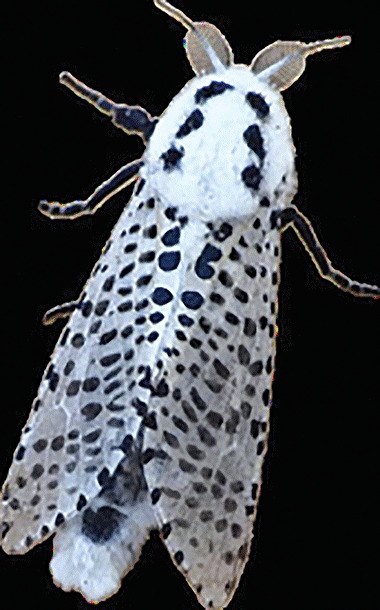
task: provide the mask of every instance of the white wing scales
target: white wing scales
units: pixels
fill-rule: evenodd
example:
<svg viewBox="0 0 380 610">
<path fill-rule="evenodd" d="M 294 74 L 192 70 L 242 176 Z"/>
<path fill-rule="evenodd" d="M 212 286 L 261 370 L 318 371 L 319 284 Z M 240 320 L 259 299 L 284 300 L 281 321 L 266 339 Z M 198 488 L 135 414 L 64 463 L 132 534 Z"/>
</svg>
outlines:
<svg viewBox="0 0 380 610">
<path fill-rule="evenodd" d="M 90 601 L 101 601 L 116 591 L 124 574 L 134 565 L 150 529 L 158 524 L 174 561 L 187 578 L 205 607 L 225 607 L 237 586 L 249 553 L 252 535 L 252 516 L 255 510 L 268 427 L 271 375 L 274 353 L 279 234 L 271 229 L 268 209 L 260 210 L 260 224 L 246 226 L 223 223 L 214 227 L 185 217 L 177 218 L 175 209 L 151 198 L 148 185 L 132 201 L 115 228 L 110 241 L 84 291 L 81 309 L 73 313 L 54 353 L 4 487 L 1 517 L 5 551 L 21 553 L 57 530 L 52 568 L 54 580 L 66 590 L 77 589 Z M 140 476 L 139 492 L 133 503 L 125 494 L 123 468 Z M 132 443 L 136 444 L 138 463 L 128 467 L 127 453 Z M 110 567 L 101 578 L 95 567 L 105 561 Z M 206 245 L 213 247 L 211 259 L 203 256 Z M 206 276 L 217 259 L 217 270 L 212 277 Z M 107 539 L 111 524 L 116 526 Z"/>
<path fill-rule="evenodd" d="M 54 551 L 50 566 L 54 582 L 66 591 L 77 590 L 90 602 L 96 603 L 105 599 L 117 591 L 125 574 L 132 569 L 139 558 L 142 547 L 155 523 L 150 499 L 142 470 L 140 448 L 137 443 L 132 445 L 128 455 L 119 465 L 115 473 L 99 495 L 92 501 L 90 506 L 58 529 L 54 539 Z"/>
<path fill-rule="evenodd" d="M 259 489 L 268 428 L 272 367 L 275 351 L 275 331 L 279 244 L 279 232 L 271 230 L 268 210 L 260 213 L 259 228 L 235 227 L 233 234 L 221 244 L 216 240 L 208 240 L 223 249 L 223 256 L 218 263 L 218 272 L 210 279 L 200 279 L 194 272 L 194 265 L 188 271 L 183 289 L 201 294 L 205 304 L 195 313 L 180 304 L 164 344 L 170 351 L 158 376 L 166 380 L 169 390 L 167 399 L 153 397 L 150 404 L 157 413 L 157 429 L 145 431 L 144 446 L 153 458 L 145 465 L 146 479 L 151 492 L 155 511 L 166 544 L 175 562 L 195 591 L 204 607 L 224 608 L 235 591 L 249 553 L 253 520 Z M 191 251 L 195 262 L 206 241 L 191 239 Z M 180 314 L 191 317 L 194 323 L 186 328 L 178 324 Z"/>
<path fill-rule="evenodd" d="M 47 369 L 4 486 L 0 514 L 3 547 L 6 552 L 23 553 L 76 513 L 83 496 L 88 501 L 95 497 L 124 456 L 123 442 L 127 434 L 136 437 L 141 419 L 130 405 L 128 393 L 135 374 L 136 360 L 136 327 L 133 323 L 143 314 L 144 300 L 151 292 L 150 280 L 156 246 L 156 210 L 146 188 L 142 194 L 134 196 L 115 227 L 111 237 L 81 297 L 82 308 L 74 312 L 60 339 Z"/>
</svg>

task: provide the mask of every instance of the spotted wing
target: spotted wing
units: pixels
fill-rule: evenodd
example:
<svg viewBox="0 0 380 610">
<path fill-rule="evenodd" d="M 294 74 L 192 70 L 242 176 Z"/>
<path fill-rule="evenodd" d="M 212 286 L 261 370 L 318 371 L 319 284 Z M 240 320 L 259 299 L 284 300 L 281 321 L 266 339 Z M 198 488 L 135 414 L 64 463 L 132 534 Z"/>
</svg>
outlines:
<svg viewBox="0 0 380 610">
<path fill-rule="evenodd" d="M 124 456 L 126 438 L 136 436 L 141 420 L 129 399 L 129 389 L 135 369 L 137 342 L 134 322 L 142 315 L 147 303 L 146 297 L 151 291 L 150 283 L 156 245 L 156 212 L 154 202 L 145 186 L 140 195 L 135 194 L 115 227 L 111 237 L 81 296 L 79 309 L 74 312 L 60 338 L 50 363 L 46 370 L 29 418 L 24 429 L 2 492 L 0 515 L 3 549 L 10 553 L 23 553 L 76 513 L 84 501 L 95 497 Z"/>
<path fill-rule="evenodd" d="M 156 428 L 145 430 L 145 474 L 165 543 L 173 559 L 195 591 L 204 607 L 224 608 L 235 591 L 250 550 L 253 523 L 267 438 L 273 362 L 275 350 L 275 326 L 279 244 L 279 235 L 270 229 L 269 213 L 265 209 L 259 218 L 242 232 L 225 223 L 212 235 L 205 233 L 192 240 L 191 254 L 194 258 L 186 276 L 183 295 L 172 327 L 163 341 L 168 354 L 157 377 L 166 387 L 166 392 L 152 399 L 151 406 L 157 414 Z M 213 265 L 219 259 L 217 273 Z"/>
</svg>

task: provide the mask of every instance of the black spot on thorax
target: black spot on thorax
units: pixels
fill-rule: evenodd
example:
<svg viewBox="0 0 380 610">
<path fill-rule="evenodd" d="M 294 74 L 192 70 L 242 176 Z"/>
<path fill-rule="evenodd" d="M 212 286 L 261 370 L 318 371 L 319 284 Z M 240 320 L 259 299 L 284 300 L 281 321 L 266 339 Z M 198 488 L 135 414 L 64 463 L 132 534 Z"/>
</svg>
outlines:
<svg viewBox="0 0 380 610">
<path fill-rule="evenodd" d="M 253 164 L 244 169 L 241 174 L 242 179 L 244 183 L 248 188 L 252 188 L 254 190 L 258 190 L 262 179 L 261 171 Z"/>
<path fill-rule="evenodd" d="M 266 153 L 265 152 L 263 139 L 258 124 L 253 124 L 246 129 L 243 135 L 244 140 L 248 146 L 258 157 L 262 161 L 263 161 Z"/>
<path fill-rule="evenodd" d="M 269 106 L 265 100 L 262 95 L 253 92 L 249 92 L 246 96 L 246 99 L 248 103 L 257 114 L 259 118 L 264 118 L 268 116 L 269 112 Z"/>
<path fill-rule="evenodd" d="M 138 184 L 137 188 L 136 189 L 136 195 L 139 195 L 141 192 L 146 182 L 145 179 L 142 178 Z"/>
<path fill-rule="evenodd" d="M 162 154 L 160 158 L 164 161 L 164 165 L 163 169 L 166 171 L 171 171 L 178 168 L 181 160 L 184 155 L 184 149 L 182 148 L 179 150 L 172 146 L 166 152 Z"/>
<path fill-rule="evenodd" d="M 196 92 L 195 97 L 195 102 L 198 104 L 202 104 L 206 102 L 209 98 L 217 96 L 222 94 L 228 90 L 233 90 L 234 88 L 233 86 L 223 82 L 213 81 L 207 86 L 203 87 Z"/>
<path fill-rule="evenodd" d="M 193 131 L 198 129 L 202 126 L 204 121 L 204 117 L 202 113 L 199 109 L 195 109 L 190 115 L 179 129 L 176 135 L 177 138 L 182 138 L 188 135 Z"/>
</svg>

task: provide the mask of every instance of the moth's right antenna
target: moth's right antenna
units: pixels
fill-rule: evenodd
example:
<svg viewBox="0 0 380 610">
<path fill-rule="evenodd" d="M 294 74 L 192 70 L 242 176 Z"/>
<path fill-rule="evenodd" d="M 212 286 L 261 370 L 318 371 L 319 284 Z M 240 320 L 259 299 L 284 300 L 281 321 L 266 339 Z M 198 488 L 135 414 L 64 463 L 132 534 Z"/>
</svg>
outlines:
<svg viewBox="0 0 380 610">
<path fill-rule="evenodd" d="M 305 43 L 297 41 L 277 41 L 271 44 L 258 53 L 251 65 L 253 72 L 259 76 L 259 78 L 271 83 L 274 87 L 281 91 L 286 89 L 294 83 L 302 74 L 306 66 L 306 58 L 310 55 L 326 49 L 333 49 L 347 45 L 352 41 L 348 35 L 331 39 L 309 43 Z"/>
<path fill-rule="evenodd" d="M 223 35 L 214 25 L 203 22 L 194 22 L 189 18 L 180 10 L 165 0 L 154 0 L 155 5 L 161 10 L 165 12 L 183 25 L 188 30 L 185 47 L 190 62 L 195 72 L 199 75 L 207 73 L 220 72 L 224 71 L 232 62 L 233 58 L 230 46 Z"/>
</svg>

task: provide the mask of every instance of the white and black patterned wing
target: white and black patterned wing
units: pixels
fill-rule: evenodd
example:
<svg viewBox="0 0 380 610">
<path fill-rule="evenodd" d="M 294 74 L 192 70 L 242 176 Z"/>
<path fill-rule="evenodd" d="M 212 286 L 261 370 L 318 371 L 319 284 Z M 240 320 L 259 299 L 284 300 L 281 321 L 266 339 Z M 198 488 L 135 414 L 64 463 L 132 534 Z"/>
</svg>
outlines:
<svg viewBox="0 0 380 610">
<path fill-rule="evenodd" d="M 130 435 L 135 439 L 141 420 L 129 399 L 129 390 L 135 371 L 138 346 L 136 331 L 150 292 L 151 273 L 156 255 L 156 216 L 155 203 L 145 186 L 138 195 L 140 183 L 135 194 L 114 229 L 110 239 L 84 290 L 80 300 L 80 308 L 74 312 L 62 334 L 43 379 L 3 489 L 0 510 L 2 545 L 6 552 L 23 553 L 76 513 L 80 505 L 97 495 L 124 456 L 125 438 Z"/>
<path fill-rule="evenodd" d="M 221 608 L 226 606 L 236 588 L 249 553 L 255 511 L 267 438 L 273 364 L 275 349 L 275 329 L 279 252 L 279 234 L 270 228 L 269 211 L 263 210 L 250 226 L 243 229 L 224 223 L 215 230 L 191 240 L 191 256 L 195 256 L 194 263 L 189 266 L 173 323 L 164 339 L 166 352 L 157 378 L 166 391 L 151 400 L 151 407 L 157 416 L 155 429 L 146 429 L 144 439 L 146 459 L 145 475 L 165 542 L 175 562 L 196 592 L 203 606 Z M 213 267 L 213 261 L 218 261 L 218 272 Z"/>
</svg>

